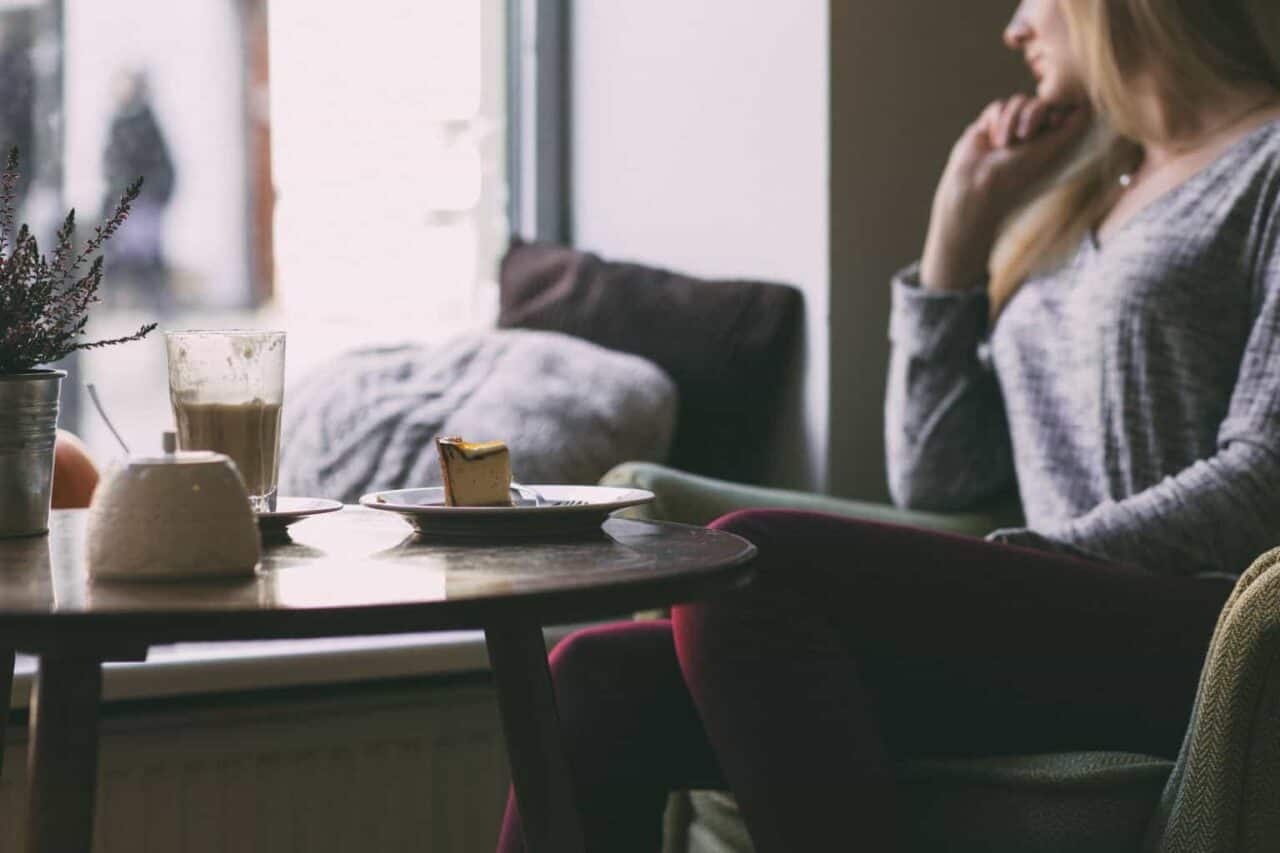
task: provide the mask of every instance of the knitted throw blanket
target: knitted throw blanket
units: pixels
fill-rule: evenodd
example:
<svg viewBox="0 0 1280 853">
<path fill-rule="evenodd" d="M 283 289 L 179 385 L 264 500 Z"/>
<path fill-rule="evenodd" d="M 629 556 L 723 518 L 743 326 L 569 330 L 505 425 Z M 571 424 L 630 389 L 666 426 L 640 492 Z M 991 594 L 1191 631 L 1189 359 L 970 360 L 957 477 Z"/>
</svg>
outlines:
<svg viewBox="0 0 1280 853">
<path fill-rule="evenodd" d="M 514 478 L 529 484 L 593 484 L 614 465 L 626 460 L 664 460 L 675 424 L 676 390 L 669 377 L 652 362 L 556 333 L 504 330 L 458 336 L 436 345 L 365 349 L 343 354 L 287 389 L 281 452 L 280 494 L 354 501 L 373 490 L 440 485 L 440 475 L 434 441 L 437 435 L 459 435 L 471 441 L 503 440 L 510 446 Z"/>
</svg>

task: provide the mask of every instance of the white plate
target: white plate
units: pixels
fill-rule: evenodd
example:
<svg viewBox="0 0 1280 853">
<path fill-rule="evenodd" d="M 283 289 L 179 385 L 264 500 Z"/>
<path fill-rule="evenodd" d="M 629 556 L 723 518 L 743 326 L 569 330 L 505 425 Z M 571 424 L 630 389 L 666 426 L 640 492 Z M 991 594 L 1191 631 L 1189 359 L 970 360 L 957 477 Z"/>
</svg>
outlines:
<svg viewBox="0 0 1280 853">
<path fill-rule="evenodd" d="M 422 534 L 476 537 L 519 537 L 563 535 L 595 530 L 616 510 L 647 503 L 654 499 L 654 494 L 647 490 L 591 486 L 525 484 L 525 489 L 535 489 L 547 503 L 538 507 L 523 499 L 519 505 L 506 507 L 451 507 L 445 505 L 443 487 L 432 487 L 376 492 L 365 495 L 359 500 L 363 506 L 399 514 Z"/>
<path fill-rule="evenodd" d="M 326 499 L 299 497 L 282 497 L 277 498 L 275 511 L 256 513 L 259 530 L 266 532 L 279 532 L 295 522 L 311 516 L 340 510 L 343 506 L 340 502 Z"/>
</svg>

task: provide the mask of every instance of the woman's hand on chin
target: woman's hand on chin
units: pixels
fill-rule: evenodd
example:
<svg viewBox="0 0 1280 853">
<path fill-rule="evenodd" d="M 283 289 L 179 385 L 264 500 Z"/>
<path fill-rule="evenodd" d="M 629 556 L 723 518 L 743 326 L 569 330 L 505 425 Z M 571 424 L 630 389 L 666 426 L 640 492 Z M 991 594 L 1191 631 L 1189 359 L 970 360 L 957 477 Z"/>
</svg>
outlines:
<svg viewBox="0 0 1280 853">
<path fill-rule="evenodd" d="M 994 102 L 966 129 L 954 146 L 935 194 L 920 276 L 926 288 L 950 291 L 972 289 L 985 281 L 988 260 L 1000 225 L 1079 142 L 1089 125 L 1089 110 L 1084 106 L 1057 104 L 1026 95 L 1018 95 Z"/>
</svg>

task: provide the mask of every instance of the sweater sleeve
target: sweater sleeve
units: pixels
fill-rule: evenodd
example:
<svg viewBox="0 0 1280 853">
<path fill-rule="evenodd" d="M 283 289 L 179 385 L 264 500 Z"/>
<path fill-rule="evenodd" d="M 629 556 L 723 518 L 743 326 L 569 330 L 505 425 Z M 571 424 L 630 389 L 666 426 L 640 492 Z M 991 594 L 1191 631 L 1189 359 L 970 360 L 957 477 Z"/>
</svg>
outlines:
<svg viewBox="0 0 1280 853">
<path fill-rule="evenodd" d="M 918 266 L 902 271 L 893 281 L 889 336 L 891 347 L 885 414 L 885 432 L 889 488 L 896 506 L 939 511 L 963 509 L 1013 491 L 1014 473 L 1009 433 L 999 386 L 989 361 L 981 357 L 988 326 L 989 301 L 984 289 L 957 293 L 928 291 L 918 285 Z"/>
<path fill-rule="evenodd" d="M 1136 564 L 1170 574 L 1188 574 L 1207 571 L 1242 572 L 1260 553 L 1280 543 L 1280 407 L 1280 265 L 1280 253 L 1273 245 L 1261 267 L 1260 306 L 1253 320 L 1226 416 L 1218 429 L 1216 453 L 1123 500 L 1105 502 L 1070 522 L 1036 530 L 1044 537 L 1119 561 Z"/>
</svg>

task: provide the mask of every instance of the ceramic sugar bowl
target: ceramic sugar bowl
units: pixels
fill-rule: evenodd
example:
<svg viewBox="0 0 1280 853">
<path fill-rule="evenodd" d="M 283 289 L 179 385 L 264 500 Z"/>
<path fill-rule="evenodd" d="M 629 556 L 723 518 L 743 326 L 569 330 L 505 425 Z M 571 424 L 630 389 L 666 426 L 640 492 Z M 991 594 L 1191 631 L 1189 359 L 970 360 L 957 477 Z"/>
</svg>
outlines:
<svg viewBox="0 0 1280 853">
<path fill-rule="evenodd" d="M 191 577 L 253 576 L 260 554 L 259 533 L 243 482 L 227 455 L 210 452 L 175 452 L 173 433 L 165 433 L 165 454 L 155 457 L 131 457 L 109 470 L 97 487 L 90 505 L 87 534 L 87 568 L 94 578 L 173 580 Z"/>
</svg>

